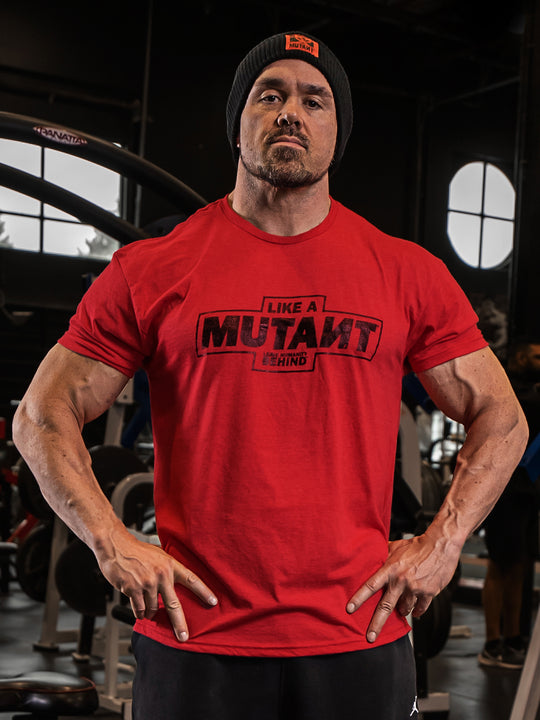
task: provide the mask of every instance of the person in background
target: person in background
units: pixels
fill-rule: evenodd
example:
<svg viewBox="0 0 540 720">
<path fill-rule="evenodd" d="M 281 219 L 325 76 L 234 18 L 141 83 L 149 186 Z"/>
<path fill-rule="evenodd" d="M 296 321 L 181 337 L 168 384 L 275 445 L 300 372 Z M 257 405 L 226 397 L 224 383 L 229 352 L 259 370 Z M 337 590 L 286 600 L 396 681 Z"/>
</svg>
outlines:
<svg viewBox="0 0 540 720">
<path fill-rule="evenodd" d="M 488 562 L 482 595 L 485 623 L 486 642 L 478 658 L 480 665 L 493 666 L 509 669 L 520 669 L 524 663 L 527 644 L 527 627 L 530 623 L 532 589 L 529 579 L 534 562 L 538 554 L 538 516 L 539 508 L 537 488 L 523 467 L 518 467 L 484 524 Z M 540 341 L 525 339 L 516 339 L 509 348 L 507 356 L 507 371 L 515 392 L 527 418 L 530 434 L 530 442 L 534 441 L 540 432 Z"/>
<path fill-rule="evenodd" d="M 166 237 L 139 241 L 119 250 L 85 296 L 67 330 L 41 364 L 17 412 L 13 436 L 54 510 L 94 551 L 104 576 L 129 598 L 136 620 L 132 642 L 137 665 L 133 688 L 134 720 L 286 720 L 358 720 L 400 720 L 418 717 L 414 662 L 407 615 L 420 616 L 453 576 L 465 540 L 491 510 L 523 452 L 527 435 L 526 423 L 506 375 L 477 328 L 477 316 L 442 262 L 415 244 L 388 236 L 329 195 L 329 176 L 339 168 L 353 124 L 352 98 L 346 72 L 337 57 L 321 40 L 305 32 L 288 31 L 261 40 L 238 65 L 227 103 L 227 133 L 237 170 L 233 191 L 190 216 Z M 142 366 L 149 378 L 155 457 L 155 513 L 161 549 L 138 541 L 114 514 L 94 478 L 81 435 L 83 424 L 108 409 L 128 379 Z M 459 456 L 453 483 L 439 512 L 423 535 L 388 544 L 402 377 L 413 370 L 439 408 L 465 426 L 469 434 Z"/>
</svg>

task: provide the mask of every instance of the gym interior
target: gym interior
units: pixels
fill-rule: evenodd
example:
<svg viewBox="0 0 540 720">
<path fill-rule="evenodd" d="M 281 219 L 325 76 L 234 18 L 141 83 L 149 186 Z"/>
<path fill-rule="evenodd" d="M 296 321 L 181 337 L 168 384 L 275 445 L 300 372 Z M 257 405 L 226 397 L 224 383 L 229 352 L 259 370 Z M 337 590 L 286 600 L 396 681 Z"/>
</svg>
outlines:
<svg viewBox="0 0 540 720">
<path fill-rule="evenodd" d="M 4 0 L 0 5 L 0 619 L 0 717 L 131 717 L 130 691 L 133 666 L 128 637 L 134 620 L 122 597 L 108 585 L 89 551 L 70 534 L 44 501 L 34 478 L 11 441 L 12 416 L 41 359 L 62 334 L 83 293 L 121 245 L 146 237 L 164 235 L 196 209 L 227 194 L 233 187 L 235 170 L 225 132 L 225 104 L 236 65 L 251 46 L 271 33 L 291 29 L 314 33 L 336 51 L 349 75 L 354 103 L 354 128 L 340 169 L 331 179 L 331 195 L 384 231 L 416 242 L 444 261 L 476 309 L 481 330 L 502 363 L 511 338 L 538 332 L 540 245 L 537 241 L 537 189 L 540 185 L 540 7 L 538 0 L 489 1 L 485 0 L 298 0 L 293 6 L 283 0 L 177 3 L 153 0 L 101 2 L 78 8 L 71 3 Z M 527 618 L 531 642 L 523 670 L 479 667 L 477 657 L 485 641 L 481 595 L 487 563 L 481 527 L 466 544 L 455 581 L 411 631 L 416 657 L 421 717 L 460 720 L 534 720 L 539 718 L 540 692 L 533 681 L 540 661 L 540 627 L 535 637 L 540 568 L 531 566 Z M 155 542 L 152 511 L 153 442 L 143 378 L 135 377 L 108 412 L 84 428 L 96 476 L 126 525 Z M 454 457 L 464 440 L 464 429 L 439 413 L 412 383 L 404 400 L 397 466 L 402 485 L 396 490 L 393 533 L 413 533 L 436 512 L 451 481 Z"/>
</svg>

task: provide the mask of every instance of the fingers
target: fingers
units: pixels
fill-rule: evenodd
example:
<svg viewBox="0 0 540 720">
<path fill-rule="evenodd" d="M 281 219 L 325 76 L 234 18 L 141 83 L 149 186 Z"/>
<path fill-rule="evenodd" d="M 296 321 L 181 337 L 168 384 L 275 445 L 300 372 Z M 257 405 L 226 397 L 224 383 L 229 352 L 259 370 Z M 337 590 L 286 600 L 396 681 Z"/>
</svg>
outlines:
<svg viewBox="0 0 540 720">
<path fill-rule="evenodd" d="M 118 561 L 110 574 L 112 582 L 122 593 L 128 597 L 134 614 L 137 619 L 152 619 L 156 615 L 159 605 L 159 596 L 161 596 L 175 635 L 180 642 L 184 642 L 190 637 L 183 609 L 176 592 L 176 585 L 182 585 L 195 595 L 203 602 L 211 606 L 217 605 L 217 598 L 207 585 L 194 573 L 160 549 L 142 543 L 135 546 L 136 553 L 132 549 L 128 557 L 124 556 L 122 563 Z"/>
<path fill-rule="evenodd" d="M 398 612 L 401 616 L 406 617 L 412 613 L 415 608 L 418 601 L 417 596 L 409 592 L 404 592 L 401 596 L 398 601 L 396 608 Z"/>
<path fill-rule="evenodd" d="M 371 643 L 375 642 L 389 617 L 396 610 L 403 616 L 407 616 L 412 613 L 413 617 L 419 617 L 428 609 L 433 596 L 410 589 L 405 578 L 398 579 L 391 577 L 384 567 L 370 578 L 366 582 L 352 597 L 348 603 L 346 609 L 349 614 L 353 613 L 367 600 L 379 591 L 384 590 L 372 616 L 366 635 L 367 641 Z"/>
<path fill-rule="evenodd" d="M 187 568 L 179 563 L 177 561 L 176 565 L 176 569 L 174 578 L 175 582 L 179 583 L 188 589 L 201 599 L 201 600 L 209 605 L 213 606 L 217 605 L 218 601 L 215 595 L 201 579 Z"/>
<path fill-rule="evenodd" d="M 400 590 L 394 591 L 388 589 L 383 595 L 377 605 L 369 625 L 366 636 L 367 641 L 371 643 L 375 642 L 383 627 L 396 606 L 400 598 Z"/>
<path fill-rule="evenodd" d="M 172 585 L 167 583 L 160 587 L 160 592 L 172 626 L 175 635 L 180 642 L 186 642 L 189 638 L 189 632 L 182 606 L 177 596 L 174 584 L 176 582 L 187 588 L 204 602 L 211 606 L 217 605 L 218 601 L 216 597 L 204 582 L 196 575 L 184 566 L 177 562 Z"/>
<path fill-rule="evenodd" d="M 388 577 L 383 568 L 367 580 L 351 598 L 348 603 L 346 609 L 349 614 L 354 613 L 362 604 L 379 591 L 383 589 L 388 583 Z"/>
<path fill-rule="evenodd" d="M 412 613 L 413 617 L 417 618 L 424 614 L 433 600 L 433 596 L 420 596 Z"/>
<path fill-rule="evenodd" d="M 189 632 L 182 606 L 177 596 L 173 585 L 172 592 L 170 587 L 162 588 L 161 595 L 172 627 L 176 637 L 179 642 L 186 642 L 189 637 Z"/>
</svg>

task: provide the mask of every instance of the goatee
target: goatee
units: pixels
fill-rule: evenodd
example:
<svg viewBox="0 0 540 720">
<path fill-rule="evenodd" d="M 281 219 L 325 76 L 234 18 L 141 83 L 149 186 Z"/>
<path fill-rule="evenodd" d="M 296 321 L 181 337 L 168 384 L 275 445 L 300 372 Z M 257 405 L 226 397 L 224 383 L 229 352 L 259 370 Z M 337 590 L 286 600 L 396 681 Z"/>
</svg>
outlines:
<svg viewBox="0 0 540 720">
<path fill-rule="evenodd" d="M 317 182 L 326 174 L 327 170 L 319 174 L 315 174 L 304 167 L 301 154 L 303 150 L 292 147 L 272 147 L 271 157 L 266 156 L 266 162 L 256 165 L 248 166 L 240 153 L 240 160 L 247 171 L 254 176 L 269 183 L 272 187 L 281 188 L 295 188 L 312 185 Z"/>
</svg>

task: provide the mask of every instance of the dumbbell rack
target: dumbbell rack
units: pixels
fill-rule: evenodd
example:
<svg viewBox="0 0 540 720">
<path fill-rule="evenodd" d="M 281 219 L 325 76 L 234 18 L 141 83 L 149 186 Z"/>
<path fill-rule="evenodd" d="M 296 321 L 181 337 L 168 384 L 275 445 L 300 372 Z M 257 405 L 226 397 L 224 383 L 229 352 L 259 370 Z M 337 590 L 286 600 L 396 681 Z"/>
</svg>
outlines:
<svg viewBox="0 0 540 720">
<path fill-rule="evenodd" d="M 132 716 L 131 710 L 132 706 L 131 695 L 132 681 L 119 682 L 119 670 L 133 672 L 133 666 L 120 662 L 120 657 L 128 652 L 129 640 L 122 638 L 122 630 L 126 624 L 115 616 L 115 609 L 121 602 L 121 593 L 114 589 L 112 600 L 107 603 L 107 611 L 105 625 L 105 646 L 103 659 L 105 670 L 105 679 L 103 684 L 98 686 L 99 707 L 121 714 L 122 720 L 131 720 Z M 126 476 L 115 488 L 111 497 L 111 503 L 116 514 L 122 518 L 128 494 L 136 487 L 142 484 L 153 484 L 153 472 L 137 473 Z M 139 540 L 160 546 L 159 539 L 153 535 L 145 535 L 134 530 L 130 530 Z"/>
<path fill-rule="evenodd" d="M 60 643 L 77 641 L 79 630 L 58 630 L 59 609 L 61 599 L 56 586 L 55 575 L 55 569 L 59 558 L 68 543 L 69 531 L 66 525 L 56 516 L 53 522 L 53 531 L 50 555 L 50 561 L 47 579 L 46 593 L 40 638 L 34 645 L 35 650 L 48 651 L 57 651 Z"/>
<path fill-rule="evenodd" d="M 99 628 L 103 647 L 96 650 L 95 654 L 103 658 L 105 672 L 104 683 L 97 686 L 100 707 L 120 714 L 123 720 L 131 720 L 131 681 L 119 681 L 119 671 L 133 672 L 133 666 L 121 662 L 120 658 L 129 652 L 131 631 L 123 632 L 126 625 L 114 616 L 114 608 L 120 604 L 121 594 L 116 589 L 111 600 L 107 604 L 107 611 L 104 626 Z M 80 629 L 58 630 L 59 610 L 61 599 L 55 582 L 55 569 L 58 559 L 68 543 L 69 531 L 67 526 L 56 516 L 54 522 L 46 596 L 40 638 L 34 645 L 35 650 L 48 651 L 58 651 L 59 644 L 80 641 Z M 119 517 L 122 517 L 126 499 L 130 491 L 138 485 L 153 483 L 153 472 L 128 474 L 116 487 L 111 498 L 111 503 Z M 147 536 L 132 530 L 140 540 L 160 545 L 157 536 Z M 76 652 L 72 654 L 76 661 L 86 659 Z"/>
</svg>

